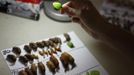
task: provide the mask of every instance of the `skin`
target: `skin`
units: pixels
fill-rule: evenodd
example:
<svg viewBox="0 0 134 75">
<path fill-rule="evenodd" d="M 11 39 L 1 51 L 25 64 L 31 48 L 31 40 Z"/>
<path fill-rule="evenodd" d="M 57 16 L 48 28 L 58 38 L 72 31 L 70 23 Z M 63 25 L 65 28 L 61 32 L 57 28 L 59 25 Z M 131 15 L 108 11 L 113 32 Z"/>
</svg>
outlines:
<svg viewBox="0 0 134 75">
<path fill-rule="evenodd" d="M 72 21 L 79 23 L 82 27 L 83 28 L 90 34 L 92 35 L 99 40 L 100 40 L 111 46 L 119 51 L 119 52 L 127 54 L 127 56 L 129 56 L 133 58 L 134 60 L 134 35 L 129 32 L 128 32 L 123 29 L 119 28 L 114 25 L 110 24 L 101 16 L 92 3 L 88 0 L 71 0 L 69 1 L 62 6 L 61 13 L 64 14 L 62 13 L 67 13 L 72 19 Z"/>
</svg>

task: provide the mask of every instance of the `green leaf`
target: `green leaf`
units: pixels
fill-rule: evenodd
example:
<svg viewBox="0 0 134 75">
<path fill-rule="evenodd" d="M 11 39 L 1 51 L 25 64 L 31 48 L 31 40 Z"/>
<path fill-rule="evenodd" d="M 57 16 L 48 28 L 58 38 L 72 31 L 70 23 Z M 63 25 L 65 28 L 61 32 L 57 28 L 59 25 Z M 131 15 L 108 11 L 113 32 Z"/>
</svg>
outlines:
<svg viewBox="0 0 134 75">
<path fill-rule="evenodd" d="M 90 72 L 91 74 L 92 75 L 100 75 L 100 72 L 96 70 L 94 70 Z"/>
<path fill-rule="evenodd" d="M 62 6 L 63 5 L 59 2 L 53 2 L 53 6 L 56 10 L 60 10 Z"/>
<path fill-rule="evenodd" d="M 70 48 L 74 48 L 74 46 L 72 42 L 70 41 L 68 41 L 67 44 Z"/>
<path fill-rule="evenodd" d="M 88 72 L 86 72 L 86 75 L 90 75 L 90 73 Z"/>
</svg>

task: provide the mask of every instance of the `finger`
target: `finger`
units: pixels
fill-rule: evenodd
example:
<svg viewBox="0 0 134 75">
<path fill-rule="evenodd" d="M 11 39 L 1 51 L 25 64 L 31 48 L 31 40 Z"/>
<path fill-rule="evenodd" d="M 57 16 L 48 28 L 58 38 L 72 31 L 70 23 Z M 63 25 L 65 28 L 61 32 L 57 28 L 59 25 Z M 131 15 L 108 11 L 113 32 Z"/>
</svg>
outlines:
<svg viewBox="0 0 134 75">
<path fill-rule="evenodd" d="M 66 12 L 66 10 L 68 10 L 68 7 L 72 7 L 72 2 L 69 1 L 69 2 L 68 2 L 62 5 L 62 7 L 61 10 L 60 10 L 61 14 L 64 14 Z M 67 6 L 69 6 L 67 7 Z"/>
<path fill-rule="evenodd" d="M 65 13 L 69 15 L 70 16 L 76 16 L 77 15 L 75 9 L 73 9 L 68 6 L 63 6 L 65 7 L 61 9 L 61 14 L 64 14 Z"/>
<path fill-rule="evenodd" d="M 73 5 L 73 1 L 70 1 L 66 2 L 64 5 L 63 3 L 63 7 L 66 6 L 72 7 Z"/>
<path fill-rule="evenodd" d="M 69 7 L 65 6 L 60 9 L 60 13 L 63 14 L 69 9 L 67 8 Z"/>
</svg>

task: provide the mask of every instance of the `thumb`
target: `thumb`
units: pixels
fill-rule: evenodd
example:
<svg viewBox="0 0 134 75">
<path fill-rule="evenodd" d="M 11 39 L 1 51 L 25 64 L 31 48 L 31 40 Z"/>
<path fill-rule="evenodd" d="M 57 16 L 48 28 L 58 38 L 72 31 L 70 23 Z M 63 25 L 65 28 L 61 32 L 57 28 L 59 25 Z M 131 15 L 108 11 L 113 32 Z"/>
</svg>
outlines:
<svg viewBox="0 0 134 75">
<path fill-rule="evenodd" d="M 65 13 L 68 14 L 70 16 L 74 16 L 75 15 L 75 11 L 73 10 L 68 6 L 63 6 L 60 11 L 62 15 L 63 14 Z"/>
<path fill-rule="evenodd" d="M 66 4 L 64 4 L 61 9 L 60 11 L 62 15 L 63 14 L 66 13 L 70 16 L 77 16 L 81 14 L 81 10 L 78 10 L 71 7 Z"/>
</svg>

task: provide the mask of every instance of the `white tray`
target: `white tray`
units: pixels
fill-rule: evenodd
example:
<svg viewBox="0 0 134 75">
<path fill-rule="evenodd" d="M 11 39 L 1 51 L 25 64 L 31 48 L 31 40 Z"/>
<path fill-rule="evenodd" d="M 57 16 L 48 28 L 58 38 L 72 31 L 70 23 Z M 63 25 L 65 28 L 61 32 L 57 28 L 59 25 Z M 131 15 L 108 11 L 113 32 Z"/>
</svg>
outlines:
<svg viewBox="0 0 134 75">
<path fill-rule="evenodd" d="M 65 39 L 63 35 L 64 34 L 56 36 L 59 37 L 60 37 L 62 41 L 63 44 L 62 43 L 61 48 L 62 52 L 67 52 L 73 56 L 75 60 L 75 62 L 77 66 L 73 69 L 66 72 L 64 72 L 64 69 L 59 59 L 59 58 L 61 54 L 59 51 L 57 55 L 54 56 L 59 60 L 60 65 L 59 63 L 60 69 L 58 73 L 57 71 L 55 75 L 82 75 L 80 74 L 84 75 L 82 74 L 86 75 L 82 72 L 85 72 L 91 69 L 91 70 L 94 69 L 99 71 L 101 75 L 108 75 L 108 74 L 104 69 L 94 57 L 84 45 L 81 41 L 76 35 L 74 32 L 69 32 L 68 34 L 70 35 L 71 39 L 71 40 L 73 43 L 75 47 L 74 48 L 70 48 L 65 44 L 67 43 L 63 43 L 64 40 L 65 42 Z M 8 48 L 1 51 L 1 52 L 10 70 L 12 74 L 13 75 L 18 75 L 18 71 L 19 71 L 25 68 L 27 66 L 25 66 L 18 61 L 16 61 L 15 65 L 14 66 L 10 66 L 10 65 L 6 60 L 6 56 L 9 54 L 14 54 L 11 52 L 11 48 Z M 44 58 L 37 53 L 39 52 L 36 52 L 34 53 L 39 55 L 39 61 L 35 60 L 34 59 L 34 63 L 43 62 L 46 68 L 46 75 L 52 75 L 51 71 L 50 73 L 46 65 L 46 63 L 49 59 L 49 55 L 47 58 L 47 56 Z M 23 50 L 23 46 L 27 44 L 22 44 L 24 45 L 17 46 L 20 47 L 22 50 L 21 56 L 22 55 L 26 54 L 25 53 L 25 51 Z M 9 50 L 10 52 L 6 54 L 2 53 L 6 50 Z M 29 62 L 27 67 L 30 67 L 30 63 Z M 48 40 L 46 39 L 42 39 L 44 40 Z M 38 41 L 42 41 L 42 40 L 38 40 Z M 40 75 L 39 73 L 38 71 L 38 75 Z M 40 50 L 39 47 L 38 50 Z M 37 41 L 33 41 L 36 42 L 37 42 Z M 18 58 L 16 59 L 18 60 Z"/>
</svg>

